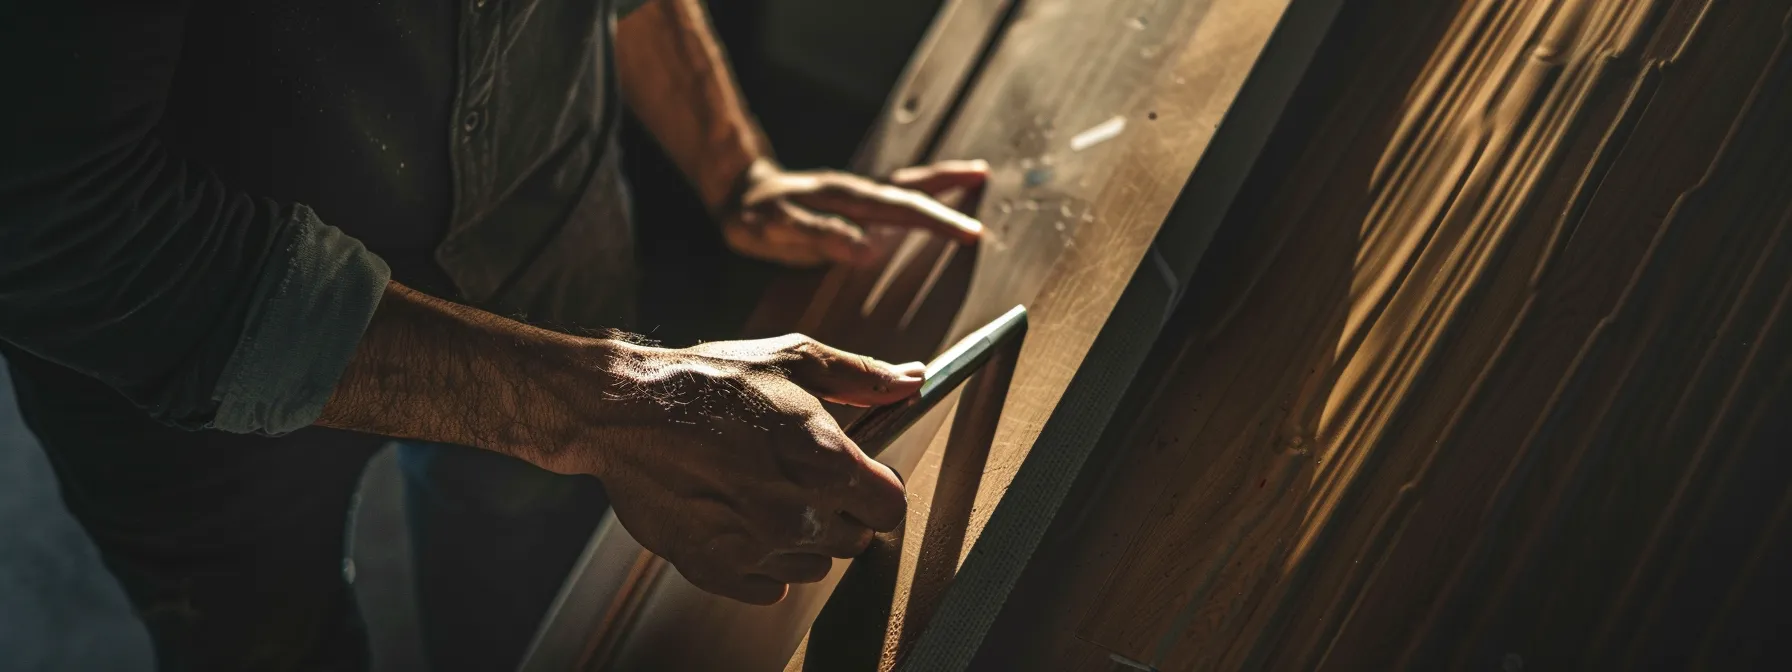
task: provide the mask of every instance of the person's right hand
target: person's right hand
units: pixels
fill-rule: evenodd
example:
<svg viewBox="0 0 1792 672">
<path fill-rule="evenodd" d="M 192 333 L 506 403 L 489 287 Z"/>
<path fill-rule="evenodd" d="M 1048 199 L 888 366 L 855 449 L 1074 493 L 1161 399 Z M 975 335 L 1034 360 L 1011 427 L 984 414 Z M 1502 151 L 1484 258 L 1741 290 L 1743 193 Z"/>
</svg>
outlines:
<svg viewBox="0 0 1792 672">
<path fill-rule="evenodd" d="M 643 546 L 671 562 L 691 583 L 707 591 L 756 605 L 781 601 L 791 583 L 817 582 L 828 574 L 834 557 L 851 557 L 866 549 L 874 532 L 896 529 L 906 516 L 906 500 L 900 479 L 887 467 L 866 457 L 822 407 L 819 399 L 864 407 L 898 401 L 919 389 L 924 371 L 922 364 L 893 365 L 831 348 L 797 334 L 773 339 L 717 342 L 676 350 L 621 344 L 609 367 L 616 381 L 598 404 L 580 405 L 599 410 L 572 423 L 601 429 L 607 445 L 598 450 L 560 450 L 537 461 L 543 466 L 564 473 L 593 473 L 603 480 L 619 520 Z"/>
<path fill-rule="evenodd" d="M 896 474 L 862 454 L 823 407 L 819 399 L 864 406 L 896 402 L 918 391 L 925 369 L 918 363 L 896 366 L 833 349 L 802 336 L 714 343 L 675 351 L 549 331 L 437 299 L 392 282 L 318 420 L 319 425 L 399 437 L 472 446 L 507 454 L 560 473 L 596 475 L 604 482 L 621 523 L 648 549 L 671 561 L 691 582 L 707 591 L 764 605 L 781 600 L 790 583 L 820 581 L 836 557 L 852 557 L 867 548 L 873 531 L 895 530 L 906 517 L 906 498 Z"/>
</svg>

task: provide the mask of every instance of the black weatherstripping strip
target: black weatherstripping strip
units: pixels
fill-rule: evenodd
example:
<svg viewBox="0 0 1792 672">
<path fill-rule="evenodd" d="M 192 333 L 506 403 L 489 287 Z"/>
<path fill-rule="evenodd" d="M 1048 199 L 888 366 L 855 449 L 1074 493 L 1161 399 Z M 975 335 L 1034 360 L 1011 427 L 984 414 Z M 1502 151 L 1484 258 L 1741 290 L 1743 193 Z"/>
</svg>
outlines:
<svg viewBox="0 0 1792 672">
<path fill-rule="evenodd" d="M 980 79 L 985 67 L 993 57 L 1024 2 L 1024 0 L 1010 0 L 990 28 L 978 53 L 969 66 L 968 73 L 956 90 L 947 108 L 931 131 L 917 156 L 924 157 L 934 157 L 946 134 Z"/>
<path fill-rule="evenodd" d="M 901 670 L 939 672 L 965 669 L 978 652 L 989 629 L 1053 521 L 1083 467 L 1157 339 L 1169 314 L 1214 236 L 1329 29 L 1343 0 L 1291 0 L 1212 140 L 1173 205 L 1159 233 L 1120 298 L 948 590 L 932 622 L 902 665 Z"/>
</svg>

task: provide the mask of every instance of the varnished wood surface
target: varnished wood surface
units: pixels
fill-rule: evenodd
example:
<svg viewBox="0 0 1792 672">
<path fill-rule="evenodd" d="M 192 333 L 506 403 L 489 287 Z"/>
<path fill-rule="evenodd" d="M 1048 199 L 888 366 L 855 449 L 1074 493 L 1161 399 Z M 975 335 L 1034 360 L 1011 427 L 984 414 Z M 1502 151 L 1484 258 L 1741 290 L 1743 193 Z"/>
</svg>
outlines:
<svg viewBox="0 0 1792 672">
<path fill-rule="evenodd" d="M 1116 669 L 1113 655 L 1161 669 L 1782 669 L 1790 656 L 1762 638 L 1788 625 L 1792 443 L 1792 236 L 1792 13 L 1786 0 L 1355 0 L 1328 48 L 1336 81 L 1307 87 L 1318 117 L 1286 133 L 1299 147 L 1283 165 L 1262 168 L 1254 203 L 1226 225 L 1178 314 L 1187 333 L 1132 430 L 1114 435 L 1110 468 L 1084 483 L 1085 511 L 1053 531 L 1058 540 L 1024 578 L 977 662 L 988 669 Z"/>
<path fill-rule="evenodd" d="M 962 254 L 948 260 L 942 277 L 950 281 L 961 263 L 974 269 L 964 290 L 948 282 L 893 285 L 869 312 L 858 298 L 876 293 L 875 278 L 847 284 L 808 330 L 874 352 L 894 352 L 933 340 L 923 323 L 903 324 L 902 298 L 921 296 L 917 315 L 957 313 L 946 339 L 973 328 L 1014 301 L 1027 302 L 1034 320 L 991 449 L 974 480 L 939 473 L 947 432 L 934 439 L 910 476 L 910 529 L 928 532 L 905 536 L 879 668 L 892 669 L 926 623 L 911 622 L 911 608 L 934 604 L 1001 497 L 1208 143 L 1286 7 L 1286 2 L 1092 3 L 1031 1 L 1020 6 L 1013 24 L 939 146 L 939 158 L 979 157 L 991 160 L 995 172 L 979 213 L 992 235 L 971 261 Z M 977 482 L 965 519 L 941 523 L 928 505 L 943 482 Z M 1102 126 L 1121 129 L 1111 138 L 1083 146 L 1073 139 Z M 940 255 L 922 247 L 916 257 L 937 264 Z"/>
<path fill-rule="evenodd" d="M 985 3 L 975 16 L 1008 16 L 1011 21 L 929 156 L 914 159 L 981 158 L 991 161 L 994 175 L 978 211 L 990 234 L 977 249 L 956 249 L 923 235 L 880 237 L 891 260 L 881 268 L 830 273 L 799 311 L 764 311 L 760 325 L 784 323 L 768 333 L 796 328 L 829 342 L 892 360 L 925 359 L 937 348 L 1020 302 L 1029 305 L 1032 327 L 985 462 L 968 479 L 940 475 L 948 434 L 937 411 L 882 458 L 903 473 L 912 499 L 907 534 L 898 538 L 888 631 L 875 665 L 887 669 L 898 661 L 901 643 L 925 624 L 906 620 L 911 609 L 932 603 L 1013 476 L 1228 109 L 1286 7 L 1285 0 L 1212 0 L 1199 2 L 1028 0 L 1004 15 Z M 702 594 L 670 572 L 660 574 L 628 631 L 608 662 L 617 669 L 780 669 L 832 585 L 803 586 L 777 608 L 754 608 Z M 947 498 L 963 521 L 934 521 L 930 515 L 937 484 L 946 481 L 967 482 L 977 487 Z M 876 160 L 908 163 L 900 150 L 876 149 Z"/>
<path fill-rule="evenodd" d="M 927 465 L 935 480 L 931 487 L 926 528 L 917 532 L 922 542 L 908 579 L 901 584 L 906 595 L 899 606 L 895 600 L 903 566 L 904 535 L 882 538 L 854 562 L 815 620 L 800 656 L 793 657 L 786 670 L 871 670 L 884 666 L 884 660 L 911 648 L 940 602 L 941 594 L 949 586 L 965 543 L 965 522 L 971 515 L 977 491 L 1005 407 L 1022 343 L 1017 341 L 993 356 L 986 369 L 966 385 L 959 404 L 946 424 L 950 428 L 941 451 L 928 453 L 928 457 L 938 456 L 938 463 Z M 900 612 L 899 621 L 890 617 Z"/>
<path fill-rule="evenodd" d="M 852 169 L 862 175 L 885 176 L 896 170 L 925 162 L 937 145 L 947 117 L 960 108 L 965 91 L 1009 22 L 1016 0 L 946 0 L 891 93 L 882 112 L 854 157 Z M 774 279 L 743 329 L 747 337 L 773 336 L 792 331 L 818 333 L 829 302 L 817 295 L 834 295 L 849 278 L 889 267 L 904 237 L 899 231 L 869 230 L 881 255 L 870 271 L 831 269 L 784 273 Z M 908 283 L 922 280 L 931 269 L 896 264 L 895 272 L 912 275 Z M 923 347 L 900 350 L 917 353 L 904 359 L 915 359 L 931 353 Z"/>
<path fill-rule="evenodd" d="M 522 669 L 543 672 L 565 669 L 692 669 L 726 662 L 729 669 L 763 668 L 787 656 L 843 571 L 841 566 L 819 586 L 798 587 L 785 603 L 774 609 L 753 609 L 714 599 L 695 590 L 660 559 L 645 551 L 617 525 L 612 513 L 604 522 L 618 533 L 595 537 L 546 617 Z M 986 46 L 996 39 L 1013 5 L 1009 0 L 949 0 L 944 3 L 853 164 L 856 171 L 877 176 L 920 161 L 937 139 L 941 124 L 962 98 L 961 92 L 986 57 Z M 794 331 L 817 289 L 840 275 L 824 271 L 790 272 L 774 281 L 746 329 L 749 337 Z M 898 237 L 885 231 L 871 231 L 888 258 Z M 689 632 L 707 632 L 711 647 L 685 647 Z M 851 419 L 851 409 L 835 408 L 843 424 Z M 926 436 L 908 442 L 925 446 Z"/>
</svg>

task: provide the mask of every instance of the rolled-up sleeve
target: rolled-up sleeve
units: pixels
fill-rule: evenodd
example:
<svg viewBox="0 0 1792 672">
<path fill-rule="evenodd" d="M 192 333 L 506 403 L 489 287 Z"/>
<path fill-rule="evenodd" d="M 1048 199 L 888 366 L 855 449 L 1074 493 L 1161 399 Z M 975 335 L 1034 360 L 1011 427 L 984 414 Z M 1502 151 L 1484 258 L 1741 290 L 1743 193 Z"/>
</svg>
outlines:
<svg viewBox="0 0 1792 672">
<path fill-rule="evenodd" d="M 161 420 L 181 427 L 278 434 L 308 425 L 320 414 L 379 302 L 390 272 L 379 258 L 302 205 L 247 195 L 161 141 L 156 130 L 181 49 L 184 2 L 93 3 L 15 3 L 0 12 L 0 78 L 13 94 L 1 107 L 0 192 L 0 338 L 22 350 L 103 381 Z"/>
<path fill-rule="evenodd" d="M 220 403 L 211 426 L 233 432 L 283 433 L 311 424 L 321 414 L 382 296 L 389 274 L 388 267 L 353 238 L 319 221 L 309 209 L 301 206 L 293 208 L 293 234 L 259 278 L 249 318 L 216 385 L 214 399 Z"/>
</svg>

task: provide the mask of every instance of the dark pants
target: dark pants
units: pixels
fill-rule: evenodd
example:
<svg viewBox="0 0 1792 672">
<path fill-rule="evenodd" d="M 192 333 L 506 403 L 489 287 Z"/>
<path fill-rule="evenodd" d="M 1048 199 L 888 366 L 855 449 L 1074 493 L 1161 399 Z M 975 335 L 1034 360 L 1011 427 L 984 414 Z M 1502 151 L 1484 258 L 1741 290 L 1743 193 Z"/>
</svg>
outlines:
<svg viewBox="0 0 1792 672">
<path fill-rule="evenodd" d="M 46 450 L 68 507 L 88 533 L 149 629 L 162 670 L 362 670 L 368 665 L 368 645 L 344 566 L 347 515 L 365 463 L 386 439 L 313 427 L 279 438 L 181 431 L 156 423 L 103 384 L 10 348 L 5 351 L 23 418 Z M 510 458 L 467 447 L 410 445 L 401 450 L 421 623 L 427 656 L 436 670 L 514 670 L 536 625 L 605 509 L 606 501 L 595 479 L 554 475 Z"/>
</svg>

